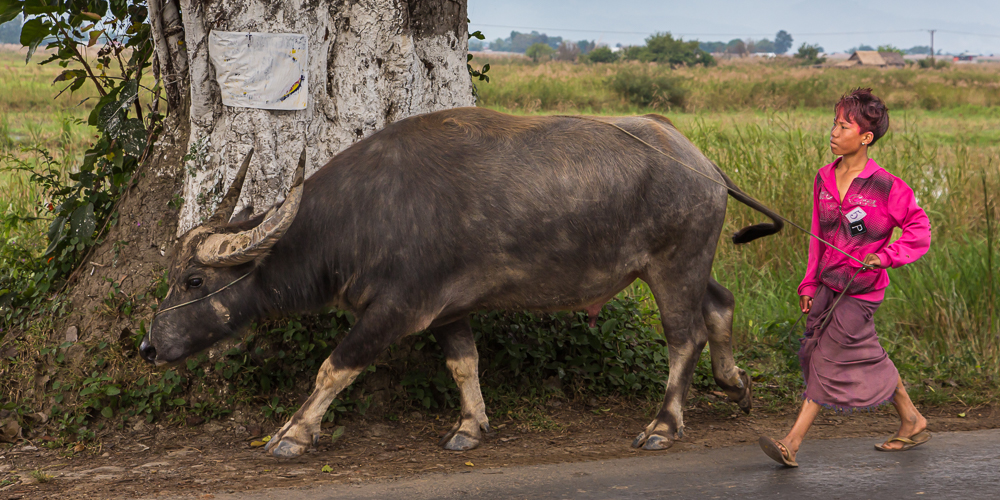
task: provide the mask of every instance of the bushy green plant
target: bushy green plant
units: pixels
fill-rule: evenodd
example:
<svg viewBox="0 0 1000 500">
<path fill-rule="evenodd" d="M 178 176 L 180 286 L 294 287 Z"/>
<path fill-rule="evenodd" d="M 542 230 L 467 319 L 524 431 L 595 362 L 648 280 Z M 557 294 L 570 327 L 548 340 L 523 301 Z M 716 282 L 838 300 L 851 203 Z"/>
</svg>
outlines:
<svg viewBox="0 0 1000 500">
<path fill-rule="evenodd" d="M 824 63 L 827 59 L 823 57 L 818 56 L 822 50 L 818 45 L 814 45 L 803 43 L 799 48 L 797 52 L 793 57 L 801 62 L 802 65 L 815 65 Z"/>
<path fill-rule="evenodd" d="M 930 57 L 926 57 L 917 61 L 919 67 L 925 69 L 941 69 L 945 68 L 950 64 L 944 59 L 933 59 Z"/>
<path fill-rule="evenodd" d="M 674 39 L 670 33 L 657 33 L 647 38 L 645 46 L 635 46 L 627 48 L 624 52 L 625 59 L 643 62 L 651 62 L 664 63 L 673 66 L 710 66 L 715 64 L 714 58 L 708 53 L 701 49 L 697 41 L 691 41 L 685 42 L 680 39 Z"/>
<path fill-rule="evenodd" d="M 79 167 L 70 168 L 57 162 L 43 148 L 33 150 L 38 160 L 32 163 L 8 153 L 5 158 L 5 170 L 29 174 L 31 184 L 44 193 L 47 203 L 32 208 L 32 214 L 8 210 L 0 221 L 3 233 L 10 233 L 21 221 L 43 219 L 51 220 L 47 233 L 48 247 L 38 256 L 33 249 L 21 246 L 15 251 L 0 252 L 0 264 L 9 270 L 0 275 L 0 324 L 21 323 L 36 310 L 45 298 L 99 240 L 101 231 L 116 218 L 115 206 L 139 165 L 158 128 L 161 116 L 154 112 L 144 116 L 138 101 L 141 78 L 150 65 L 153 49 L 145 3 L 140 1 L 73 3 L 50 7 L 39 7 L 33 3 L 17 0 L 0 11 L 0 24 L 23 14 L 30 16 L 21 29 L 21 43 L 28 48 L 26 63 L 42 43 L 55 50 L 42 64 L 56 62 L 65 69 L 73 61 L 84 69 L 66 69 L 54 81 L 67 82 L 65 90 L 75 91 L 90 82 L 101 95 L 87 122 L 99 131 L 98 139 L 86 153 Z M 90 47 L 103 38 L 107 43 L 98 53 L 96 61 L 88 61 L 78 49 L 84 36 L 88 37 Z M 109 76 L 113 62 L 121 69 L 121 75 Z"/>
<path fill-rule="evenodd" d="M 646 65 L 629 64 L 621 67 L 616 73 L 607 80 L 609 87 L 629 102 L 637 106 L 667 109 L 683 107 L 687 93 L 682 86 L 683 79 L 670 73 L 669 69 L 653 67 Z"/>
<path fill-rule="evenodd" d="M 531 58 L 534 62 L 538 62 L 541 60 L 545 60 L 551 57 L 557 50 L 544 43 L 535 43 L 527 48 L 525 52 L 526 56 Z"/>
<path fill-rule="evenodd" d="M 473 329 L 476 334 L 484 372 L 491 373 L 489 385 L 517 388 L 538 387 L 541 381 L 554 377 L 559 379 L 565 393 L 572 394 L 624 395 L 653 397 L 661 396 L 667 373 L 668 350 L 665 341 L 657 330 L 658 318 L 651 314 L 642 314 L 637 299 L 621 295 L 606 304 L 600 314 L 597 327 L 591 328 L 584 313 L 540 314 L 526 312 L 482 312 L 473 317 Z"/>
<path fill-rule="evenodd" d="M 614 52 L 607 46 L 601 46 L 594 49 L 584 56 L 580 58 L 586 62 L 597 63 L 610 63 L 616 61 L 618 58 L 618 54 Z"/>
</svg>

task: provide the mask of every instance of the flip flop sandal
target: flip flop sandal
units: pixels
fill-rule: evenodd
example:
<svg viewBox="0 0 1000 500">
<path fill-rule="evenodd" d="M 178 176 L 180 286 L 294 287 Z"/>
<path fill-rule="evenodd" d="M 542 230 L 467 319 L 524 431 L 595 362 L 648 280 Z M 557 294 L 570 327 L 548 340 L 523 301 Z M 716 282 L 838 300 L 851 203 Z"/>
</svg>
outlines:
<svg viewBox="0 0 1000 500">
<path fill-rule="evenodd" d="M 788 451 L 789 447 L 784 443 L 779 440 L 774 440 L 766 436 L 759 437 L 759 444 L 764 453 L 773 460 L 788 467 L 797 467 L 799 466 L 795 460 L 795 454 Z"/>
<path fill-rule="evenodd" d="M 887 452 L 895 452 L 906 451 L 925 443 L 931 439 L 930 431 L 924 430 L 908 438 L 893 436 L 881 445 L 876 444 L 874 448 L 878 451 Z M 903 443 L 902 448 L 889 448 L 885 446 L 894 441 Z"/>
</svg>

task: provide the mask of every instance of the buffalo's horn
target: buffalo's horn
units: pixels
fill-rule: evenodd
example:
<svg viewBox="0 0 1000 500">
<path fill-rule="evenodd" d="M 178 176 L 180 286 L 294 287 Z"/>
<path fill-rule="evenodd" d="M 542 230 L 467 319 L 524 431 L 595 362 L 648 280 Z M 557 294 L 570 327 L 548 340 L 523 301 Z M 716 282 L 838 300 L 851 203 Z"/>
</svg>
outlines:
<svg viewBox="0 0 1000 500">
<path fill-rule="evenodd" d="M 303 149 L 288 195 L 279 208 L 270 209 L 262 222 L 254 228 L 236 233 L 213 234 L 206 238 L 197 251 L 198 260 L 207 266 L 220 267 L 233 266 L 248 262 L 267 252 L 281 237 L 291 224 L 295 217 L 302 199 L 304 172 L 307 152 Z"/>
<path fill-rule="evenodd" d="M 219 226 L 227 224 L 237 203 L 254 150 L 252 147 L 245 157 L 241 166 L 235 178 L 223 199 L 219 204 L 215 212 L 207 222 L 206 225 L 211 226 Z"/>
</svg>

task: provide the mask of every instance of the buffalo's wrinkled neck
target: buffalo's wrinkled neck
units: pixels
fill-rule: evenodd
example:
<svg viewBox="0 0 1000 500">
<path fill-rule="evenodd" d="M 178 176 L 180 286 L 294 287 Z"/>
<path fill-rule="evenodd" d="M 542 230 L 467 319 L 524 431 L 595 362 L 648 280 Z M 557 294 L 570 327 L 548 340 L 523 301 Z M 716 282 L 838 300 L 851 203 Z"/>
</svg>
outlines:
<svg viewBox="0 0 1000 500">
<path fill-rule="evenodd" d="M 307 245 L 293 245 L 283 239 L 272 248 L 270 254 L 262 259 L 256 272 L 259 294 L 259 308 L 263 316 L 282 316 L 287 314 L 317 311 L 336 302 L 338 290 L 342 287 L 343 280 L 333 264 L 322 248 L 311 248 Z"/>
</svg>

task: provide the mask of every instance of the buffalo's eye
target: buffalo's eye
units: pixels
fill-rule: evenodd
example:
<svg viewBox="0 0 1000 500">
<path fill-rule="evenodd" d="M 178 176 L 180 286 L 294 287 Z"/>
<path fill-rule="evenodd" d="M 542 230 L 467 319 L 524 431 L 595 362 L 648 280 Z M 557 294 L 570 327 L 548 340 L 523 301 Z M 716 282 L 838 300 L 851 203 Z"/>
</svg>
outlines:
<svg viewBox="0 0 1000 500">
<path fill-rule="evenodd" d="M 187 280 L 187 284 L 189 288 L 195 288 L 200 287 L 203 283 L 203 279 L 198 277 L 192 277 Z"/>
</svg>

